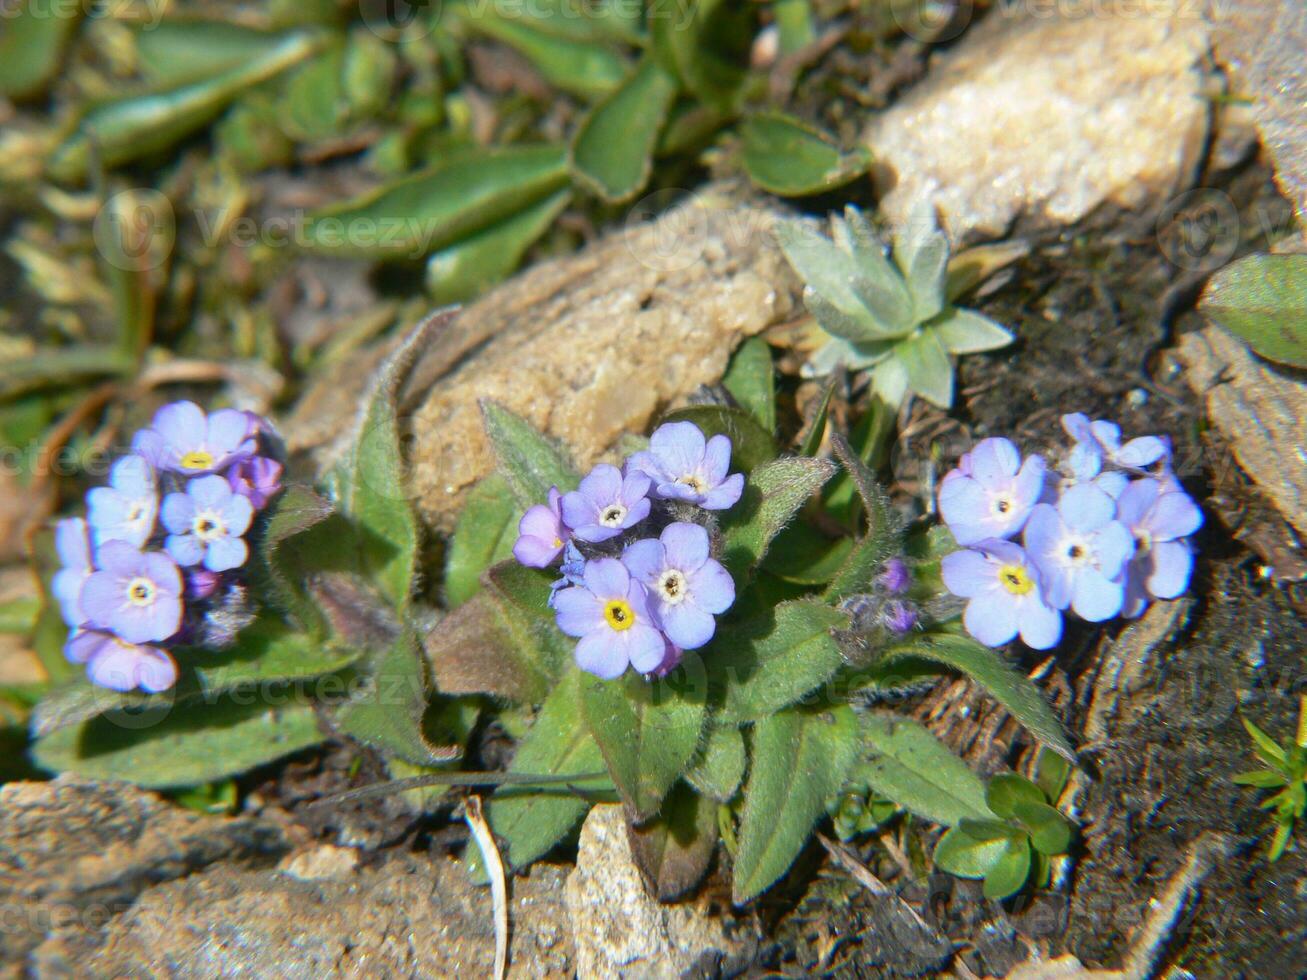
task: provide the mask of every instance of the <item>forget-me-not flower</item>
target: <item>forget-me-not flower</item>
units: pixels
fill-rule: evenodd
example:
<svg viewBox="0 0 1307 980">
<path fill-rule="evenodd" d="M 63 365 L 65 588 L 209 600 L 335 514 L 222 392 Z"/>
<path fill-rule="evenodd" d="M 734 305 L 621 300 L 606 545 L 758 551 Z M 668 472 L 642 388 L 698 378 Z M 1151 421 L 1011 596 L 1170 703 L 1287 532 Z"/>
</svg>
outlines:
<svg viewBox="0 0 1307 980">
<path fill-rule="evenodd" d="M 158 492 L 154 469 L 146 459 L 139 455 L 128 455 L 117 461 L 111 469 L 108 486 L 93 488 L 86 496 L 89 523 L 96 546 L 110 540 L 123 540 L 138 548 L 143 547 L 153 532 L 158 508 Z"/>
<path fill-rule="evenodd" d="M 596 543 L 611 539 L 648 516 L 652 507 L 648 495 L 651 482 L 649 476 L 634 472 L 624 475 L 615 466 L 599 463 L 580 483 L 578 489 L 563 495 L 561 503 L 562 520 L 582 542 Z"/>
<path fill-rule="evenodd" d="M 583 585 L 564 588 L 554 595 L 557 624 L 564 633 L 579 639 L 574 658 L 581 669 L 603 679 L 616 679 L 630 666 L 643 673 L 654 671 L 662 664 L 667 652 L 666 639 L 650 613 L 646 590 L 618 559 L 600 558 L 586 562 Z"/>
<path fill-rule="evenodd" d="M 62 567 L 53 577 L 51 589 L 60 607 L 61 616 L 66 624 L 76 630 L 87 620 L 80 603 L 81 589 L 94 570 L 87 524 L 82 518 L 67 518 L 57 522 L 55 530 L 55 545 Z"/>
<path fill-rule="evenodd" d="M 1046 465 L 1042 457 L 1032 454 L 1023 462 L 1015 445 L 1005 438 L 988 438 L 977 444 L 969 455 L 968 474 L 951 475 L 941 482 L 939 493 L 939 511 L 958 543 L 966 545 L 989 538 L 1007 538 L 1019 532 L 1044 490 Z"/>
<path fill-rule="evenodd" d="M 1155 436 L 1149 436 L 1134 438 L 1122 444 L 1120 426 L 1113 422 L 1105 420 L 1091 420 L 1083 413 L 1070 413 L 1062 417 L 1063 428 L 1078 444 L 1098 453 L 1108 462 L 1126 469 L 1140 470 L 1153 464 L 1169 455 L 1170 447 L 1166 439 Z"/>
<path fill-rule="evenodd" d="M 146 458 L 155 468 L 193 476 L 214 472 L 239 459 L 253 455 L 257 449 L 257 440 L 252 436 L 250 416 L 245 412 L 233 409 L 222 409 L 207 415 L 199 406 L 188 400 L 163 405 L 156 413 L 149 428 L 140 430 L 133 439 L 132 448 L 134 452 Z"/>
<path fill-rule="evenodd" d="M 171 557 L 159 552 L 141 552 L 124 541 L 109 541 L 96 550 L 97 570 L 88 577 L 80 593 L 80 603 L 88 622 L 96 628 L 113 632 L 129 643 L 138 644 L 166 640 L 178 631 L 182 615 L 182 576 Z"/>
<path fill-rule="evenodd" d="M 275 460 L 264 456 L 253 456 L 237 460 L 227 472 L 227 479 L 234 492 L 249 499 L 255 510 L 261 509 L 282 489 L 281 478 L 283 470 L 282 464 Z"/>
<path fill-rule="evenodd" d="M 697 524 L 678 522 L 665 527 L 659 539 L 645 539 L 634 542 L 625 549 L 621 560 L 634 577 L 645 586 L 657 621 L 670 641 L 683 649 L 697 649 L 711 640 L 715 632 L 715 615 L 725 612 L 735 601 L 734 581 L 722 565 L 710 557 L 710 542 L 708 532 Z"/>
<path fill-rule="evenodd" d="M 1041 572 L 1046 600 L 1057 609 L 1071 608 L 1082 618 L 1095 622 L 1108 619 L 1120 613 L 1124 599 L 1124 587 L 1119 575 L 1134 551 L 1134 541 L 1128 529 L 1115 519 L 1117 505 L 1108 494 L 1093 485 L 1083 484 L 1066 489 L 1055 506 L 1045 503 L 1036 505 L 1026 524 L 1024 535 L 1025 548 Z"/>
<path fill-rule="evenodd" d="M 1135 541 L 1135 552 L 1126 569 L 1126 595 L 1122 614 L 1132 618 L 1142 613 L 1150 598 L 1174 599 L 1186 590 L 1192 572 L 1193 554 L 1185 538 L 1199 529 L 1203 522 L 1202 514 L 1196 503 L 1183 491 L 1166 489 L 1160 481 L 1148 477 L 1131 482 L 1117 502 L 1117 519 L 1131 531 Z"/>
<path fill-rule="evenodd" d="M 65 645 L 65 656 L 72 662 L 86 665 L 88 678 L 94 685 L 121 692 L 141 689 L 151 694 L 170 689 L 175 685 L 178 675 L 177 665 L 168 653 L 154 646 L 130 643 L 111 633 L 95 630 L 81 632 L 71 637 Z"/>
<path fill-rule="evenodd" d="M 1062 615 L 1045 602 L 1041 588 L 1040 574 L 1021 547 L 1012 541 L 993 538 L 976 543 L 973 547 L 946 555 L 940 564 L 943 581 L 951 593 L 969 600 L 962 620 L 968 632 L 980 642 L 991 647 L 1001 646 L 1018 636 L 1033 649 L 1048 649 L 1056 645 L 1062 634 Z"/>
<path fill-rule="evenodd" d="M 184 493 L 172 493 L 165 497 L 161 511 L 161 522 L 170 533 L 165 542 L 165 549 L 178 564 L 187 567 L 202 564 L 210 571 L 221 572 L 241 566 L 247 558 L 248 548 L 242 536 L 251 524 L 254 510 L 249 498 L 235 493 L 226 479 L 218 475 L 209 475 L 190 480 Z"/>
<path fill-rule="evenodd" d="M 739 473 L 728 475 L 732 446 L 729 437 L 719 434 L 707 440 L 698 426 L 688 420 L 661 425 L 651 436 L 649 450 L 635 453 L 628 460 L 627 471 L 644 473 L 653 481 L 656 494 L 661 498 L 687 501 L 709 510 L 727 509 L 737 503 L 743 493 L 744 477 Z"/>
<path fill-rule="evenodd" d="M 547 504 L 533 506 L 526 511 L 518 526 L 519 535 L 513 547 L 513 554 L 517 561 L 527 567 L 545 568 L 552 564 L 562 552 L 572 534 L 563 521 L 561 509 L 562 495 L 557 487 L 551 487 L 548 492 Z"/>
</svg>

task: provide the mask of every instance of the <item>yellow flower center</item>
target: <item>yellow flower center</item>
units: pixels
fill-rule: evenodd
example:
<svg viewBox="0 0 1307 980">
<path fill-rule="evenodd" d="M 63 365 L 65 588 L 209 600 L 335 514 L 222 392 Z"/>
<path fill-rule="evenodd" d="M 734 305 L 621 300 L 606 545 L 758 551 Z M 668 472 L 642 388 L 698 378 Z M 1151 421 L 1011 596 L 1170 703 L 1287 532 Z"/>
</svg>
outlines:
<svg viewBox="0 0 1307 980">
<path fill-rule="evenodd" d="M 212 454 L 206 451 L 200 450 L 187 453 L 181 458 L 180 463 L 184 469 L 193 470 L 202 470 L 212 468 L 215 460 Z"/>
<path fill-rule="evenodd" d="M 689 487 L 695 494 L 701 494 L 705 493 L 707 488 L 703 479 L 696 474 L 688 474 L 679 478 L 678 482 Z"/>
<path fill-rule="evenodd" d="M 198 512 L 193 521 L 192 530 L 201 541 L 207 541 L 223 537 L 226 532 L 225 525 L 219 516 L 211 512 Z"/>
<path fill-rule="evenodd" d="M 604 617 L 611 628 L 616 631 L 624 631 L 632 627 L 635 623 L 636 617 L 629 603 L 621 599 L 611 599 L 604 605 Z"/>
<path fill-rule="evenodd" d="M 154 582 L 141 576 L 133 579 L 128 583 L 127 592 L 128 601 L 135 606 L 148 606 L 153 602 L 155 591 Z"/>
<path fill-rule="evenodd" d="M 1034 583 L 1025 568 L 1019 565 L 1008 564 L 1001 567 L 999 573 L 999 579 L 1003 587 L 1010 593 L 1016 595 L 1025 595 L 1033 589 Z"/>
</svg>

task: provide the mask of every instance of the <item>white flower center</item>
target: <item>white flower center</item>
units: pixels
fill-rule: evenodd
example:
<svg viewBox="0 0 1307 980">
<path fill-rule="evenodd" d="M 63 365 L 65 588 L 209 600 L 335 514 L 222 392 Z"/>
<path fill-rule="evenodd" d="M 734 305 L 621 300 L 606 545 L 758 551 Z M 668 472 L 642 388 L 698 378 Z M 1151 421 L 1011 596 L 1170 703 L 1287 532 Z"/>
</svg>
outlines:
<svg viewBox="0 0 1307 980">
<path fill-rule="evenodd" d="M 1064 558 L 1066 563 L 1074 567 L 1088 567 L 1094 565 L 1096 556 L 1091 541 L 1087 538 L 1073 535 L 1064 541 Z"/>
<path fill-rule="evenodd" d="M 142 576 L 138 576 L 129 581 L 126 590 L 128 602 L 133 606 L 142 607 L 151 605 L 155 599 L 156 587 L 152 580 Z"/>
<path fill-rule="evenodd" d="M 1001 519 L 1008 519 L 1016 509 L 1016 505 L 1010 494 L 1006 493 L 1001 493 L 992 498 L 991 505 L 994 515 Z"/>
<path fill-rule="evenodd" d="M 192 525 L 192 531 L 201 541 L 206 542 L 225 537 L 227 532 L 225 525 L 220 515 L 213 511 L 200 511 L 195 515 Z"/>
<path fill-rule="evenodd" d="M 689 597 L 688 583 L 682 572 L 675 569 L 667 569 L 659 577 L 655 584 L 655 589 L 664 602 L 670 605 L 677 605 Z"/>
<path fill-rule="evenodd" d="M 615 502 L 607 506 L 601 510 L 599 518 L 599 523 L 608 527 L 620 527 L 627 515 L 627 509 L 624 505 Z"/>
</svg>

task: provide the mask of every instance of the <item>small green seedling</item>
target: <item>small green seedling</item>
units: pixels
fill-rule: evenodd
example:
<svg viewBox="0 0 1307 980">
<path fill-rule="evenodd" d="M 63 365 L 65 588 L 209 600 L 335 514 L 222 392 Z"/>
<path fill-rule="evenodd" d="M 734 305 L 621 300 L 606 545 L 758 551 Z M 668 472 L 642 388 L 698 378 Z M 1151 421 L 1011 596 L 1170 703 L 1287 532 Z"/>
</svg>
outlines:
<svg viewBox="0 0 1307 980">
<path fill-rule="evenodd" d="M 984 895 L 991 899 L 1003 899 L 1020 891 L 1030 879 L 1042 888 L 1050 879 L 1050 858 L 1068 851 L 1073 837 L 1073 825 L 1050 804 L 1057 796 L 1045 793 L 1049 783 L 1042 772 L 1039 778 L 1044 788 L 1015 773 L 1005 773 L 991 778 L 986 789 L 986 803 L 999 819 L 964 819 L 944 834 L 936 846 L 934 860 L 936 867 L 962 877 L 982 878 Z"/>
<path fill-rule="evenodd" d="M 1287 739 L 1280 745 L 1254 723 L 1245 718 L 1243 723 L 1254 743 L 1253 751 L 1266 768 L 1244 772 L 1233 777 L 1235 783 L 1263 789 L 1280 790 L 1260 804 L 1262 809 L 1272 810 L 1275 830 L 1267 855 L 1271 862 L 1278 860 L 1286 848 L 1296 822 L 1307 810 L 1307 694 L 1301 697 L 1298 729 L 1294 740 Z"/>
</svg>

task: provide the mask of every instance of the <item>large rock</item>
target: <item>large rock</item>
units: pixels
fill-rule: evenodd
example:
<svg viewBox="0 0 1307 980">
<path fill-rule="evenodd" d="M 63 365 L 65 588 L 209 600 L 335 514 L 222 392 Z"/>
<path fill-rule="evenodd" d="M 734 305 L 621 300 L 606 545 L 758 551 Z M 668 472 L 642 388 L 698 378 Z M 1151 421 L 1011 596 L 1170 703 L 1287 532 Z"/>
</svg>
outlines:
<svg viewBox="0 0 1307 980">
<path fill-rule="evenodd" d="M 954 241 L 999 236 L 1011 227 L 1074 224 L 1106 205 L 1133 209 L 1159 205 L 1193 178 L 1209 126 L 1202 63 L 1208 48 L 1206 23 L 1184 4 L 1088 4 L 1050 5 L 999 5 L 928 72 L 923 82 L 870 122 L 864 139 L 881 165 L 878 183 L 885 212 L 897 222 L 906 218 L 918 197 L 932 196 Z"/>
<path fill-rule="evenodd" d="M 111 784 L 63 776 L 46 783 L 10 783 L 0 790 L 0 962 L 19 963 L 50 931 L 97 929 L 129 907 L 143 891 L 159 883 L 186 876 L 219 860 L 272 859 L 290 847 L 281 829 L 259 821 L 205 816 L 175 807 L 159 797 L 124 784 Z"/>
<path fill-rule="evenodd" d="M 566 882 L 566 903 L 576 950 L 576 967 L 578 980 L 607 980 L 611 978 L 639 978 L 643 980 L 671 980 L 685 976 L 733 975 L 749 963 L 757 947 L 757 938 L 742 922 L 705 914 L 702 901 L 663 906 L 649 895 L 631 853 L 622 807 L 613 804 L 592 807 L 581 829 L 577 865 Z"/>
</svg>

